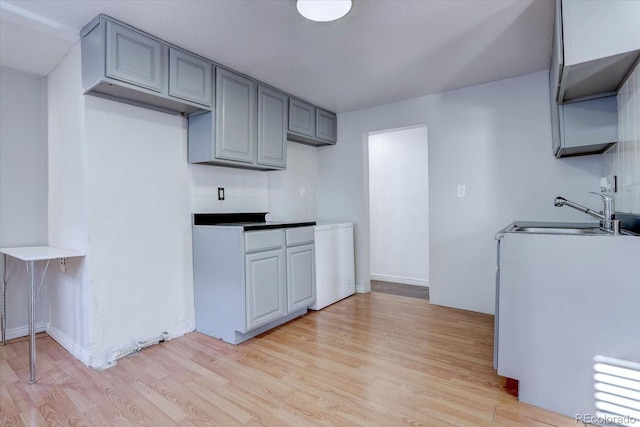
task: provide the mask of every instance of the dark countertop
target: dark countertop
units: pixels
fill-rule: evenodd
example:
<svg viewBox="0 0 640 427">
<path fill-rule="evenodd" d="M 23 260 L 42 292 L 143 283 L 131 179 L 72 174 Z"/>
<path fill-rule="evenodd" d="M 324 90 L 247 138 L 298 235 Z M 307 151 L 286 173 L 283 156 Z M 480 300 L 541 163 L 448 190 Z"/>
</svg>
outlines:
<svg viewBox="0 0 640 427">
<path fill-rule="evenodd" d="M 316 221 L 265 221 L 266 212 L 258 213 L 233 213 L 227 214 L 209 213 L 193 214 L 193 226 L 241 227 L 246 231 L 264 230 L 269 229 L 288 228 L 310 226 L 316 226 Z"/>
<path fill-rule="evenodd" d="M 309 226 L 314 226 L 317 224 L 312 221 L 310 222 L 265 222 L 234 223 L 206 224 L 198 224 L 201 225 L 215 226 L 236 227 L 242 227 L 246 231 L 264 230 L 268 229 L 289 228 Z"/>
</svg>

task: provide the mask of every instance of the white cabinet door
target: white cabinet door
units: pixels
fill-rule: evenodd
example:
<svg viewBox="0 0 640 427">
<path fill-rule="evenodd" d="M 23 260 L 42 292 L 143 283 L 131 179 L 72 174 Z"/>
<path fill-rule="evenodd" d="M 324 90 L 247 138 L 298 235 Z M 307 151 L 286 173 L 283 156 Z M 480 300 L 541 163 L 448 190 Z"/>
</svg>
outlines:
<svg viewBox="0 0 640 427">
<path fill-rule="evenodd" d="M 245 255 L 246 291 L 246 309 L 247 331 L 283 317 L 286 313 L 285 288 L 286 284 L 285 261 L 285 254 L 284 249 L 254 253 Z"/>
<path fill-rule="evenodd" d="M 315 276 L 315 253 L 314 244 L 310 244 L 296 247 L 287 248 L 287 301 L 288 311 L 290 312 L 307 307 L 315 301 L 316 293 Z"/>
</svg>

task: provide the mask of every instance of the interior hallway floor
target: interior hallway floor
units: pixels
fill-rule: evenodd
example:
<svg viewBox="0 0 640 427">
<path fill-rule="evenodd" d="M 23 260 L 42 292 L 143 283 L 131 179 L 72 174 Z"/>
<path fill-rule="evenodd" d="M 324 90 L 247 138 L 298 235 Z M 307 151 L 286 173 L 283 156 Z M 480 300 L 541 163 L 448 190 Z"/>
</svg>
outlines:
<svg viewBox="0 0 640 427">
<path fill-rule="evenodd" d="M 403 284 L 392 282 L 373 280 L 371 280 L 371 291 L 415 298 L 419 298 L 429 300 L 429 287 Z"/>
<path fill-rule="evenodd" d="M 459 426 L 576 426 L 573 419 L 522 403 L 504 390 L 504 379 L 496 375 L 492 365 L 493 341 L 493 316 L 430 305 L 427 300 L 380 293 L 355 294 L 319 312 L 313 312 L 240 345 L 233 346 L 196 332 L 146 349 L 120 361 L 117 366 L 101 372 L 86 367 L 44 333 L 38 335 L 37 384 L 28 385 L 28 339 L 17 339 L 0 348 L 0 425 L 131 426 L 211 425 L 230 426 Z"/>
</svg>

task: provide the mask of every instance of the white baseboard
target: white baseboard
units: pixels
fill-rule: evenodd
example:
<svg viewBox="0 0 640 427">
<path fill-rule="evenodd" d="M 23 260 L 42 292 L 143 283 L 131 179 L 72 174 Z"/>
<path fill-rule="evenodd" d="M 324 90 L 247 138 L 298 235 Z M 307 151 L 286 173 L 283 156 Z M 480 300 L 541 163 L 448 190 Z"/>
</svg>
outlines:
<svg viewBox="0 0 640 427">
<path fill-rule="evenodd" d="M 413 285 L 418 286 L 429 287 L 429 281 L 427 280 L 416 279 L 404 277 L 396 276 L 385 275 L 375 274 L 371 274 L 369 279 L 373 280 L 398 283 L 402 284 Z"/>
<path fill-rule="evenodd" d="M 80 347 L 72 340 L 64 334 L 49 324 L 48 323 L 46 332 L 57 342 L 70 353 L 84 364 L 89 367 L 90 358 L 89 353 L 84 349 Z"/>
<path fill-rule="evenodd" d="M 12 328 L 6 330 L 6 340 L 9 340 L 22 337 L 28 336 L 29 332 L 28 326 L 21 326 L 23 327 Z M 46 331 L 46 324 L 43 322 L 39 322 L 34 324 L 34 328 L 36 333 L 42 332 Z M 1 331 L 0 336 L 1 338 Z"/>
</svg>

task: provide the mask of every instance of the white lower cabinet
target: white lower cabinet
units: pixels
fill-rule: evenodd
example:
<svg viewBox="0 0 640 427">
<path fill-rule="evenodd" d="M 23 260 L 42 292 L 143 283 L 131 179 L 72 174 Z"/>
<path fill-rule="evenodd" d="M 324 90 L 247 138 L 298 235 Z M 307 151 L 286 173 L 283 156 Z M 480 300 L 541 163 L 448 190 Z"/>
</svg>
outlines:
<svg viewBox="0 0 640 427">
<path fill-rule="evenodd" d="M 246 309 L 247 331 L 282 317 L 288 312 L 285 300 L 286 283 L 284 249 L 279 249 L 245 255 Z"/>
<path fill-rule="evenodd" d="M 307 307 L 315 301 L 315 253 L 313 239 L 313 226 L 283 229 L 274 229 L 255 231 L 244 231 L 242 227 L 194 226 L 193 232 L 194 286 L 196 331 L 218 338 L 232 344 L 238 344 L 306 313 Z"/>
</svg>

